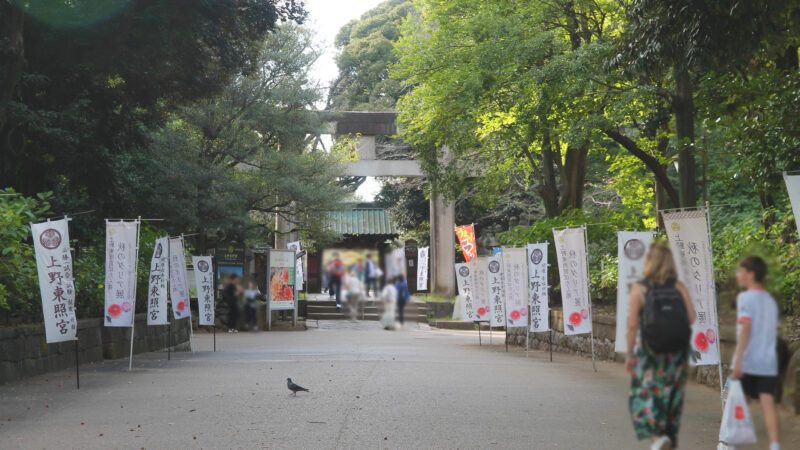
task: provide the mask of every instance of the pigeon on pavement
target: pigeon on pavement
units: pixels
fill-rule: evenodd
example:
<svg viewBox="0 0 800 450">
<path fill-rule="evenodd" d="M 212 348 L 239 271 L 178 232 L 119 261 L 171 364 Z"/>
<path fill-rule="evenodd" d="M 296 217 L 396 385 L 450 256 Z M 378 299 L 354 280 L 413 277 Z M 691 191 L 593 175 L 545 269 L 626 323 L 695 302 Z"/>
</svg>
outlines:
<svg viewBox="0 0 800 450">
<path fill-rule="evenodd" d="M 291 378 L 287 378 L 287 388 L 293 392 L 289 395 L 296 396 L 297 391 L 302 391 L 309 392 L 309 390 L 298 385 L 292 382 Z"/>
</svg>

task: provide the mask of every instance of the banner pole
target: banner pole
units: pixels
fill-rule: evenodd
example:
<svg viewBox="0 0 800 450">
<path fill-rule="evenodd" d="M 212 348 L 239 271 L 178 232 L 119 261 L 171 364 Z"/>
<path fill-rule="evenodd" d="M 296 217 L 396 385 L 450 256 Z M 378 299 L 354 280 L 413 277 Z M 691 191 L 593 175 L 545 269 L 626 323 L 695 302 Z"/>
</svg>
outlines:
<svg viewBox="0 0 800 450">
<path fill-rule="evenodd" d="M 75 340 L 75 350 L 76 372 L 76 379 L 77 389 L 80 389 L 80 383 L 79 362 L 79 346 L 77 336 Z"/>
<path fill-rule="evenodd" d="M 589 278 L 589 268 L 588 245 L 588 236 L 587 229 L 584 225 L 583 229 L 585 242 L 586 273 L 587 277 L 587 296 L 589 311 L 589 316 L 591 320 L 590 335 L 591 342 L 592 362 L 593 371 L 597 372 L 595 357 L 594 332 L 593 334 L 594 323 L 594 319 L 592 310 L 590 285 Z"/>
<path fill-rule="evenodd" d="M 130 342 L 129 365 L 129 371 L 132 371 L 132 361 L 134 341 L 135 323 L 135 318 L 136 290 L 138 279 L 138 263 L 140 240 L 141 216 L 138 216 L 136 223 L 137 230 L 136 245 L 136 257 L 134 267 L 134 276 L 133 299 L 132 298 L 133 305 L 133 309 L 131 329 Z"/>
<path fill-rule="evenodd" d="M 168 322 L 168 347 L 167 345 L 168 351 L 168 360 L 172 359 L 171 358 L 171 347 L 172 341 L 171 336 L 171 322 Z"/>
<path fill-rule="evenodd" d="M 489 331 L 490 343 L 490 347 L 492 344 L 492 330 L 491 319 L 489 322 Z"/>
<path fill-rule="evenodd" d="M 724 393 L 724 386 L 722 363 L 722 357 L 720 349 L 719 326 L 718 308 L 717 305 L 718 301 L 716 293 L 716 282 L 712 271 L 712 285 L 715 298 L 714 307 L 715 308 L 714 315 L 717 325 L 717 337 L 715 345 L 716 345 L 718 357 L 718 371 L 722 408 L 724 409 L 725 402 Z M 711 254 L 712 265 L 713 263 L 713 241 L 711 227 L 710 210 L 710 206 L 708 201 L 705 202 L 709 240 L 709 250 Z"/>
<path fill-rule="evenodd" d="M 190 299 L 187 299 L 189 304 L 189 315 L 188 319 L 190 331 L 190 349 L 192 353 L 194 353 L 193 336 L 193 329 L 191 309 L 191 304 Z M 181 233 L 181 244 L 184 257 L 184 261 L 183 262 L 184 266 L 184 270 L 186 270 L 185 267 L 186 263 L 185 258 L 184 235 L 185 234 Z M 188 285 L 187 288 L 188 290 Z"/>
<path fill-rule="evenodd" d="M 530 327 L 531 318 L 530 315 L 530 305 L 528 305 L 529 312 L 528 315 L 528 322 L 529 322 L 526 329 L 526 359 L 529 355 L 529 347 Z"/>
<path fill-rule="evenodd" d="M 478 328 L 479 342 L 479 346 L 482 346 L 481 333 L 481 323 L 479 322 L 475 322 Z"/>
<path fill-rule="evenodd" d="M 216 325 L 212 326 L 213 332 L 213 351 L 216 352 Z"/>
</svg>

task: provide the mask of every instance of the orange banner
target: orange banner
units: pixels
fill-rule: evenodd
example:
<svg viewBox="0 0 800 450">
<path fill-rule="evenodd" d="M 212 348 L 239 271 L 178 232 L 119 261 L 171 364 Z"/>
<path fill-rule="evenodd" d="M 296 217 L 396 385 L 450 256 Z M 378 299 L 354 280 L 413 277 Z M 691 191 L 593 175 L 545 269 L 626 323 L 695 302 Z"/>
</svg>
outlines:
<svg viewBox="0 0 800 450">
<path fill-rule="evenodd" d="M 466 225 L 464 226 L 456 227 L 455 231 L 466 262 L 470 262 L 472 259 L 477 257 L 477 248 L 475 234 L 473 225 Z"/>
</svg>

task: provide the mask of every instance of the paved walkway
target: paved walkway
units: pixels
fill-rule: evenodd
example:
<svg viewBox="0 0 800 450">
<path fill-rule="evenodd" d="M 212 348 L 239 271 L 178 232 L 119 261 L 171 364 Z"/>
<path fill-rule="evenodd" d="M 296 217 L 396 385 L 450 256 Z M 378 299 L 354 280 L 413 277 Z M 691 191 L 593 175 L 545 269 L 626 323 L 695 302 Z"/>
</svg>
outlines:
<svg viewBox="0 0 800 450">
<path fill-rule="evenodd" d="M 65 371 L 0 387 L 0 448 L 444 448 L 639 449 L 648 447 L 635 441 L 627 412 L 626 386 L 629 382 L 618 364 L 599 363 L 599 371 L 593 374 L 590 360 L 557 354 L 551 364 L 544 352 L 531 352 L 529 359 L 517 348 L 506 354 L 498 336 L 493 347 L 478 347 L 476 332 L 432 330 L 415 326 L 396 332 L 382 331 L 377 323 L 321 322 L 318 330 L 260 333 L 217 334 L 217 353 L 211 353 L 211 334 L 196 335 L 196 354 L 174 353 L 170 362 L 162 352 L 136 356 L 133 372 L 127 372 L 127 360 L 88 365 L 82 369 L 80 392 L 74 389 L 74 373 Z M 718 394 L 704 386 L 690 385 L 680 438 L 683 449 L 715 449 L 719 412 Z M 800 448 L 800 428 L 797 420 L 785 420 L 785 448 Z M 287 376 L 312 391 L 290 398 L 284 383 Z"/>
</svg>

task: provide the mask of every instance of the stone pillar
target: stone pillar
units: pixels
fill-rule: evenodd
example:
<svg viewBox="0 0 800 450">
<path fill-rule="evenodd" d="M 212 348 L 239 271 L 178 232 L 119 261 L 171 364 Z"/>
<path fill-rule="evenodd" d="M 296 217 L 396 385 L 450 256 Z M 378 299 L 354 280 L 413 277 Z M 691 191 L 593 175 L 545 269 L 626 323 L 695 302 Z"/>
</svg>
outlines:
<svg viewBox="0 0 800 450">
<path fill-rule="evenodd" d="M 456 296 L 455 261 L 455 210 L 453 202 L 445 204 L 441 196 L 436 196 L 430 203 L 430 256 L 431 292 L 440 295 L 451 297 Z"/>
<path fill-rule="evenodd" d="M 298 233 L 294 232 L 289 232 L 295 225 L 279 215 L 276 215 L 276 229 L 281 233 L 276 233 L 275 237 L 274 248 L 283 250 L 287 249 L 287 243 L 297 240 Z"/>
</svg>

